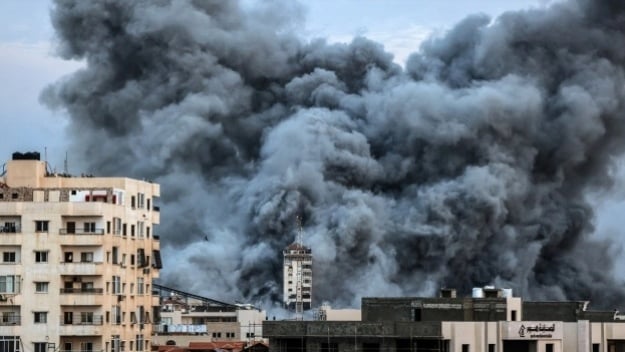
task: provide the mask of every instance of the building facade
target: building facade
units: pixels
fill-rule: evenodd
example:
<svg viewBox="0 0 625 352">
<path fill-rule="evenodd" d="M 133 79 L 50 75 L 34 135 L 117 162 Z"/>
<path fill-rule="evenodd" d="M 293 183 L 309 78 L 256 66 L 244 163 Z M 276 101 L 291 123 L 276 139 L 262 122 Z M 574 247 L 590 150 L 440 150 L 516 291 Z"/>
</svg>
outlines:
<svg viewBox="0 0 625 352">
<path fill-rule="evenodd" d="M 258 342 L 263 342 L 262 322 L 266 319 L 266 312 L 248 304 L 232 304 L 223 302 L 159 285 L 153 285 L 160 296 L 160 324 L 155 326 L 153 344 L 160 345 L 190 346 L 195 343 L 220 342 L 226 342 L 230 343 L 241 342 L 243 346 L 250 346 Z"/>
<path fill-rule="evenodd" d="M 350 352 L 354 351 L 371 352 L 393 351 L 412 352 L 625 352 L 625 317 L 614 311 L 588 311 L 588 302 L 523 302 L 519 297 L 512 297 L 510 292 L 487 287 L 471 297 L 457 298 L 453 290 L 445 290 L 436 298 L 409 297 L 395 298 L 362 298 L 362 321 L 266 321 L 263 328 L 265 337 L 269 339 L 270 351 L 308 352 Z"/>
<path fill-rule="evenodd" d="M 161 194 L 158 184 L 126 178 L 75 177 L 50 173 L 38 153 L 13 153 L 13 160 L 7 162 L 0 171 L 0 348 L 3 352 L 26 351 L 42 352 L 65 351 L 105 351 L 109 352 L 149 351 L 158 298 L 152 295 L 151 280 L 158 278 L 161 262 L 158 236 L 154 236 L 154 226 L 158 224 L 160 216 L 154 201 Z"/>
<path fill-rule="evenodd" d="M 300 314 L 306 310 L 310 310 L 312 303 L 312 250 L 298 241 L 288 246 L 283 252 L 283 301 L 285 308 L 295 311 Z"/>
</svg>

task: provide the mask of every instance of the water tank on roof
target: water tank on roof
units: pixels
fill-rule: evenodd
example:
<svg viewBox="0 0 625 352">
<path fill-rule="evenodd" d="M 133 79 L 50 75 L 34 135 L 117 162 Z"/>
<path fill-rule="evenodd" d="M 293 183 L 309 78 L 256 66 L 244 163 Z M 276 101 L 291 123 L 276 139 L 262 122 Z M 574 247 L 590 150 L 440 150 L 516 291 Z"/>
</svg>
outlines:
<svg viewBox="0 0 625 352">
<path fill-rule="evenodd" d="M 28 152 L 24 153 L 18 152 L 14 152 L 12 155 L 12 160 L 40 160 L 40 153 L 38 152 Z"/>
<path fill-rule="evenodd" d="M 472 298 L 484 298 L 484 292 L 482 288 L 477 287 L 472 289 Z"/>
</svg>

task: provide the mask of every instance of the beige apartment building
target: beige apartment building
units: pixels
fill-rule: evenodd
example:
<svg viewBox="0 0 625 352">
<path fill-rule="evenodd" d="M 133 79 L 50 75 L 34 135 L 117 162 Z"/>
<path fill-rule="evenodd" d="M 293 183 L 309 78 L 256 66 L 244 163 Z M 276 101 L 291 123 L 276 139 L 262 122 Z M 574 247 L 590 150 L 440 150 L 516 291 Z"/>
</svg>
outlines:
<svg viewBox="0 0 625 352">
<path fill-rule="evenodd" d="M 158 309 L 158 297 L 152 295 L 151 283 L 158 276 L 161 265 L 159 239 L 154 234 L 154 226 L 159 223 L 159 213 L 153 202 L 160 194 L 159 184 L 120 177 L 75 177 L 51 173 L 37 153 L 13 153 L 13 159 L 0 167 L 0 352 L 108 351 L 112 352 L 149 351 L 151 346 L 152 324 Z"/>
</svg>

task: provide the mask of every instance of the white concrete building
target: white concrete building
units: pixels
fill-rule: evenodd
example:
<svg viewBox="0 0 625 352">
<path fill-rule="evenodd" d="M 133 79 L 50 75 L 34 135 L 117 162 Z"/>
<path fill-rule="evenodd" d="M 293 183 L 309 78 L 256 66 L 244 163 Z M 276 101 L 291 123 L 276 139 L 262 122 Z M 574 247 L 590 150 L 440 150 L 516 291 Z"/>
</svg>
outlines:
<svg viewBox="0 0 625 352">
<path fill-rule="evenodd" d="M 299 312 L 311 309 L 312 299 L 312 252 L 310 248 L 306 247 L 299 242 L 295 242 L 287 247 L 283 252 L 283 301 L 285 308 Z"/>
<path fill-rule="evenodd" d="M 265 311 L 248 304 L 232 304 L 223 302 L 159 285 L 154 285 L 161 298 L 160 324 L 155 326 L 153 342 L 158 345 L 174 344 L 178 346 L 186 346 L 191 343 L 227 341 L 232 342 L 241 341 L 248 345 L 258 342 L 263 342 L 262 322 L 267 319 Z"/>
<path fill-rule="evenodd" d="M 154 226 L 159 223 L 160 216 L 153 200 L 161 195 L 159 185 L 127 178 L 75 177 L 51 174 L 37 153 L 14 153 L 13 158 L 0 168 L 0 348 L 1 352 L 31 351 L 38 352 L 71 351 L 89 352 L 94 351 L 121 352 L 150 350 L 154 307 L 158 305 L 158 297 L 152 296 L 151 282 L 158 277 L 161 262 L 158 236 L 154 236 Z"/>
</svg>

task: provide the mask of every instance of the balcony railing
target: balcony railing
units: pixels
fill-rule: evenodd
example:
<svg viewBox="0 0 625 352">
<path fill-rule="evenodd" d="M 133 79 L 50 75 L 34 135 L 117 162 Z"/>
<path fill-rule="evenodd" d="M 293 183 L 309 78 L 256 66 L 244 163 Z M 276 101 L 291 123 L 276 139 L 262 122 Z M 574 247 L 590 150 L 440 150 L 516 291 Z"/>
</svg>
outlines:
<svg viewBox="0 0 625 352">
<path fill-rule="evenodd" d="M 60 235 L 103 235 L 105 230 L 101 228 L 95 229 L 92 231 L 86 231 L 83 229 L 72 229 L 62 228 L 58 231 Z"/>
<path fill-rule="evenodd" d="M 21 226 L 20 224 L 16 224 L 14 225 L 10 225 L 8 226 L 4 225 L 0 226 L 0 233 L 21 233 Z"/>
<path fill-rule="evenodd" d="M 61 294 L 101 294 L 103 293 L 103 289 L 101 288 L 61 288 L 60 291 Z"/>
<path fill-rule="evenodd" d="M 82 316 L 79 314 L 74 314 L 71 318 L 63 316 L 60 317 L 61 325 L 103 325 L 103 316 L 99 315 L 86 316 Z"/>
<path fill-rule="evenodd" d="M 0 326 L 6 326 L 21 325 L 21 316 L 19 315 L 12 315 L 8 316 L 4 316 L 0 317 Z"/>
</svg>

